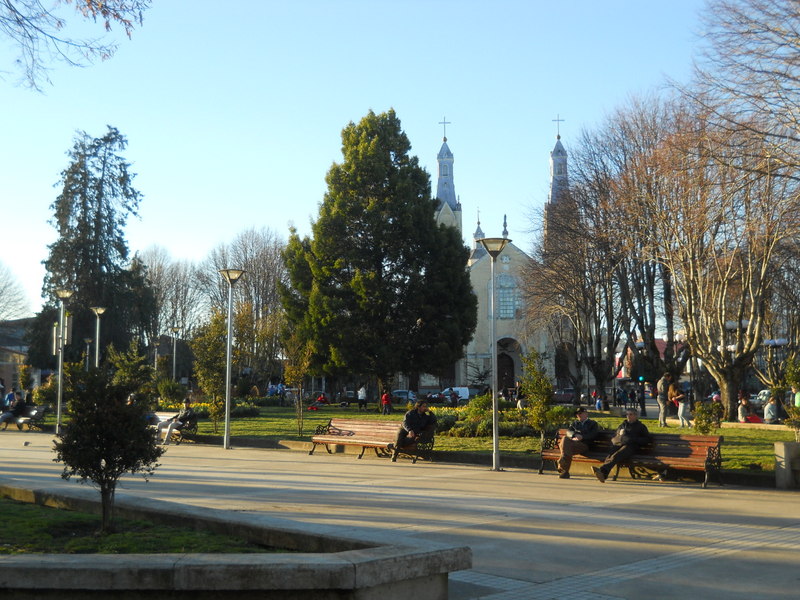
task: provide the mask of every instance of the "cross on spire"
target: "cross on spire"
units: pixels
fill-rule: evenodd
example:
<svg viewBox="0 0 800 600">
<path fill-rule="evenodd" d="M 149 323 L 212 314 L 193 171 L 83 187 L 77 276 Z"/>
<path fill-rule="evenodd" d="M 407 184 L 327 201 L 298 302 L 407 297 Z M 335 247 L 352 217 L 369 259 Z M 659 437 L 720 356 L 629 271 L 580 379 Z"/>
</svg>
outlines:
<svg viewBox="0 0 800 600">
<path fill-rule="evenodd" d="M 451 124 L 451 122 L 446 121 L 446 117 L 443 117 L 443 121 L 442 121 L 438 123 L 443 125 L 443 139 L 446 143 L 447 140 L 446 135 L 446 126 L 447 124 Z"/>
<path fill-rule="evenodd" d="M 560 118 L 560 114 L 557 114 L 557 118 L 551 121 L 558 123 L 557 124 L 557 139 L 560 139 L 560 122 L 564 122 L 565 120 Z"/>
</svg>

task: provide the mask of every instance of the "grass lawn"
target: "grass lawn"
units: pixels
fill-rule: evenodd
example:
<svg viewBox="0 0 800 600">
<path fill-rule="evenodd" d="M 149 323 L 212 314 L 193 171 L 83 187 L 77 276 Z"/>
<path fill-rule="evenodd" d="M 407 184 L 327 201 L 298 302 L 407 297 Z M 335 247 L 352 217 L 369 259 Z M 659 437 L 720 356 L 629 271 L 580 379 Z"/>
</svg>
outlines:
<svg viewBox="0 0 800 600">
<path fill-rule="evenodd" d="M 337 407 L 326 407 L 319 411 L 306 411 L 304 417 L 303 436 L 298 435 L 295 411 L 291 408 L 264 407 L 258 417 L 231 419 L 231 435 L 262 437 L 275 440 L 299 440 L 308 441 L 318 425 L 326 424 L 331 417 L 339 417 L 401 421 L 405 408 L 397 408 L 393 415 L 383 416 L 373 408 L 368 412 L 358 412 L 355 406 L 345 408 Z M 782 427 L 777 427 L 773 430 L 751 429 L 719 429 L 713 434 L 725 436 L 722 446 L 723 469 L 752 472 L 765 471 L 774 471 L 774 442 L 794 441 L 794 433 Z M 438 435 L 435 450 L 492 454 L 492 437 L 466 438 Z M 539 437 L 535 436 L 518 438 L 500 437 L 500 448 L 502 453 L 512 455 L 530 455 L 539 451 Z M 691 429 L 662 428 L 658 426 L 656 419 L 641 419 L 652 433 L 675 433 L 681 430 L 687 434 L 696 433 Z M 604 428 L 615 429 L 623 419 L 600 413 L 590 413 Z M 198 434 L 214 434 L 212 423 L 207 420 L 200 420 Z M 221 423 L 217 433 L 221 435 L 222 429 Z"/>
<path fill-rule="evenodd" d="M 99 553 L 112 554 L 147 553 L 246 553 L 285 552 L 219 534 L 154 524 L 146 521 L 118 519 L 113 520 L 115 532 L 99 536 L 100 516 L 74 511 L 41 506 L 0 497 L 0 512 L 6 516 L 3 526 L 0 530 L 0 554 L 42 553 L 85 554 Z"/>
</svg>

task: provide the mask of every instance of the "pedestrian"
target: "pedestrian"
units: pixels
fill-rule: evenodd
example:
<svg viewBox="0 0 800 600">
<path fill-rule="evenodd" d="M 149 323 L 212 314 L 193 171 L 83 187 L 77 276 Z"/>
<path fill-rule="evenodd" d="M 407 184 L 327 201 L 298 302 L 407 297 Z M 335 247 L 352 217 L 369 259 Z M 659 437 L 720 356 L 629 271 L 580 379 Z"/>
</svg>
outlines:
<svg viewBox="0 0 800 600">
<path fill-rule="evenodd" d="M 668 394 L 670 402 L 677 407 L 677 413 L 681 428 L 684 427 L 684 422 L 686 427 L 691 427 L 691 422 L 687 416 L 688 404 L 686 396 L 680 389 L 676 383 L 670 384 Z"/>
<path fill-rule="evenodd" d="M 382 394 L 381 399 L 382 414 L 387 415 L 391 414 L 392 410 L 392 400 L 391 396 L 388 391 L 389 390 L 384 390 Z"/>
<path fill-rule="evenodd" d="M 666 421 L 669 397 L 669 386 L 672 381 L 672 376 L 670 372 L 665 372 L 662 377 L 657 383 L 657 401 L 659 408 L 659 426 L 664 427 L 668 426 Z"/>
<path fill-rule="evenodd" d="M 357 392 L 357 396 L 358 408 L 359 412 L 363 411 L 367 411 L 367 392 L 366 387 L 363 383 Z"/>
</svg>

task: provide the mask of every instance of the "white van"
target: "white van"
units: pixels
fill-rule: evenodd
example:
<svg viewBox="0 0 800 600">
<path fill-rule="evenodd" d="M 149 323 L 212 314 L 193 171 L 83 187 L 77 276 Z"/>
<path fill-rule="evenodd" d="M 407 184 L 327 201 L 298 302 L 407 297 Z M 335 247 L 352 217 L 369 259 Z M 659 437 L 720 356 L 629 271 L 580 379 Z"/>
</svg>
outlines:
<svg viewBox="0 0 800 600">
<path fill-rule="evenodd" d="M 460 400 L 468 401 L 470 395 L 468 387 L 449 387 L 443 390 L 442 390 L 441 394 L 445 396 L 445 402 L 449 401 L 451 393 L 455 391 L 458 396 Z"/>
</svg>

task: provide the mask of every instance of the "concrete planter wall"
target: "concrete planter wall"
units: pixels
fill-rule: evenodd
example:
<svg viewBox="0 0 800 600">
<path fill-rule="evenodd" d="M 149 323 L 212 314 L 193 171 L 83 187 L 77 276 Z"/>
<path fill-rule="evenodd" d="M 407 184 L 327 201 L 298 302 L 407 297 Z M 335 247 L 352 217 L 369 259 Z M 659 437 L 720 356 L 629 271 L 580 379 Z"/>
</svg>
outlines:
<svg viewBox="0 0 800 600">
<path fill-rule="evenodd" d="M 775 475 L 777 489 L 795 489 L 800 487 L 800 442 L 776 442 L 774 445 L 775 449 L 776 462 Z"/>
<path fill-rule="evenodd" d="M 6 555 L 0 563 L 0 586 L 4 598 L 78 600 L 112 597 L 116 600 L 167 598 L 175 599 L 296 600 L 304 599 L 327 600 L 446 600 L 449 572 L 471 568 L 471 550 L 467 547 L 458 547 L 422 542 L 412 548 L 381 543 L 366 537 L 338 535 L 330 529 L 323 533 L 299 523 L 290 523 L 262 515 L 228 512 L 118 495 L 114 514 L 127 518 L 144 518 L 156 522 L 218 531 L 267 545 L 295 550 L 299 553 L 282 554 L 80 555 Z M 28 490 L 0 481 L 0 495 L 23 501 L 90 512 L 99 512 L 99 493 L 89 488 L 65 489 L 56 494 L 46 490 Z"/>
</svg>

